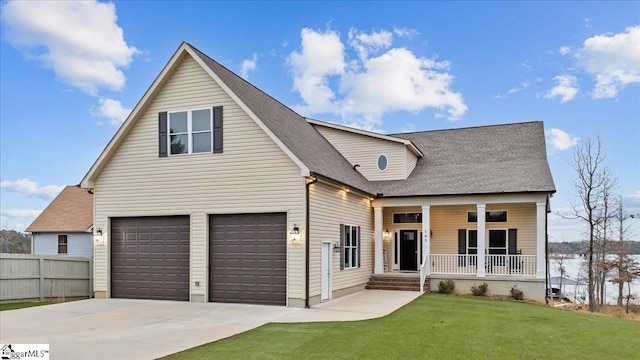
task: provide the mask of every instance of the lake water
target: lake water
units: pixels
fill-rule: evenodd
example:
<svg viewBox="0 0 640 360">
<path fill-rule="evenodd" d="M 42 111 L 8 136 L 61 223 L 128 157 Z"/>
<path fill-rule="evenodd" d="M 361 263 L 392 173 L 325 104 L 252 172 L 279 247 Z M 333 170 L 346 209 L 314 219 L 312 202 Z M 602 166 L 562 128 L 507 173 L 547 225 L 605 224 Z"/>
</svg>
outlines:
<svg viewBox="0 0 640 360">
<path fill-rule="evenodd" d="M 589 260 L 577 257 L 570 259 L 564 259 L 563 262 L 566 272 L 565 276 L 574 280 L 578 280 L 586 285 L 588 276 L 586 262 Z M 608 304 L 616 304 L 618 293 L 618 285 L 607 282 L 605 292 L 605 299 Z M 638 279 L 631 283 L 631 294 L 635 297 L 630 302 L 635 304 L 640 303 L 640 280 Z M 560 275 L 558 260 L 551 258 L 550 257 L 549 262 L 551 277 L 559 277 Z M 576 290 L 576 288 L 563 286 L 565 289 L 565 293 L 569 292 L 573 294 Z M 640 255 L 631 255 L 636 261 L 640 262 Z M 625 283 L 623 295 L 627 296 L 627 284 Z M 576 292 L 580 292 L 579 286 Z"/>
</svg>

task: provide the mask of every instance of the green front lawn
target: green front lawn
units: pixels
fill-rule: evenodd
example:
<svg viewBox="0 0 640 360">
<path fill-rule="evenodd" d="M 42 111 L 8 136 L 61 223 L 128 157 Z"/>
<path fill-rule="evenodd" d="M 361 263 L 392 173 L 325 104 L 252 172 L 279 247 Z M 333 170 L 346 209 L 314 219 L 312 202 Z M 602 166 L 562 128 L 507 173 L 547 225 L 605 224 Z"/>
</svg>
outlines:
<svg viewBox="0 0 640 360">
<path fill-rule="evenodd" d="M 539 305 L 461 296 L 426 294 L 390 315 L 383 318 L 354 322 L 279 324 L 268 324 L 257 329 L 169 356 L 164 359 L 395 359 L 615 359 L 638 359 L 640 355 L 640 322 L 551 308 Z"/>
<path fill-rule="evenodd" d="M 9 310 L 39 306 L 45 305 L 52 304 L 52 302 L 46 301 L 39 301 L 37 302 L 26 302 L 6 303 L 0 304 L 0 311 Z"/>
</svg>

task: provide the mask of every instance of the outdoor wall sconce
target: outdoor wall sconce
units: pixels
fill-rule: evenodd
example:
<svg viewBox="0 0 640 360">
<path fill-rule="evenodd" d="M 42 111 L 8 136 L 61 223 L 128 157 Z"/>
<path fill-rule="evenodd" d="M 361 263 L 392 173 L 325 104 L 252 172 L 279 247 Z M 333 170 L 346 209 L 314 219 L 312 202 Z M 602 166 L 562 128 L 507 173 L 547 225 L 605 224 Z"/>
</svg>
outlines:
<svg viewBox="0 0 640 360">
<path fill-rule="evenodd" d="M 290 238 L 292 243 L 299 243 L 300 241 L 300 230 L 297 224 L 294 224 L 292 229 L 290 232 Z"/>
<path fill-rule="evenodd" d="M 102 229 L 98 228 L 97 228 L 94 234 L 94 243 L 98 244 L 99 245 L 104 245 L 104 238 Z"/>
<path fill-rule="evenodd" d="M 342 247 L 340 246 L 342 245 L 338 242 L 334 242 L 333 244 L 333 248 L 334 252 L 340 252 Z"/>
<path fill-rule="evenodd" d="M 383 235 L 385 240 L 389 240 L 390 239 L 390 235 L 391 235 L 389 231 L 387 230 L 385 230 Z"/>
</svg>

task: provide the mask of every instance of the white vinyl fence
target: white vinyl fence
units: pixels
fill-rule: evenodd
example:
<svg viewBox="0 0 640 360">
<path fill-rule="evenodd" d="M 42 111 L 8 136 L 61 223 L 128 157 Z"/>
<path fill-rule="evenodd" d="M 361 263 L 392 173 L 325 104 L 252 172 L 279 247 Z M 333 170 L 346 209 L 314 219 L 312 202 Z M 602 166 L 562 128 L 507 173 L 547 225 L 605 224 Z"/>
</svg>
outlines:
<svg viewBox="0 0 640 360">
<path fill-rule="evenodd" d="M 8 301 L 59 298 L 88 297 L 92 294 L 92 259 L 76 257 L 21 254 L 0 254 L 0 301 Z"/>
</svg>

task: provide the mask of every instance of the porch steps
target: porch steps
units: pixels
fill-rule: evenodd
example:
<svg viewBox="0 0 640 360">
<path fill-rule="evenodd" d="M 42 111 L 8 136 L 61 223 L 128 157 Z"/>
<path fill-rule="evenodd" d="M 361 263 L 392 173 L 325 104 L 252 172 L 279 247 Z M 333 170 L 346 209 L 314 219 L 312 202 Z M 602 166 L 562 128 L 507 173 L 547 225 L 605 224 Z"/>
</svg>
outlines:
<svg viewBox="0 0 640 360">
<path fill-rule="evenodd" d="M 420 291 L 420 279 L 419 277 L 380 275 L 372 275 L 365 287 L 366 289 L 383 290 L 417 291 Z M 429 279 L 425 279 L 425 288 L 427 292 L 429 288 Z"/>
</svg>

